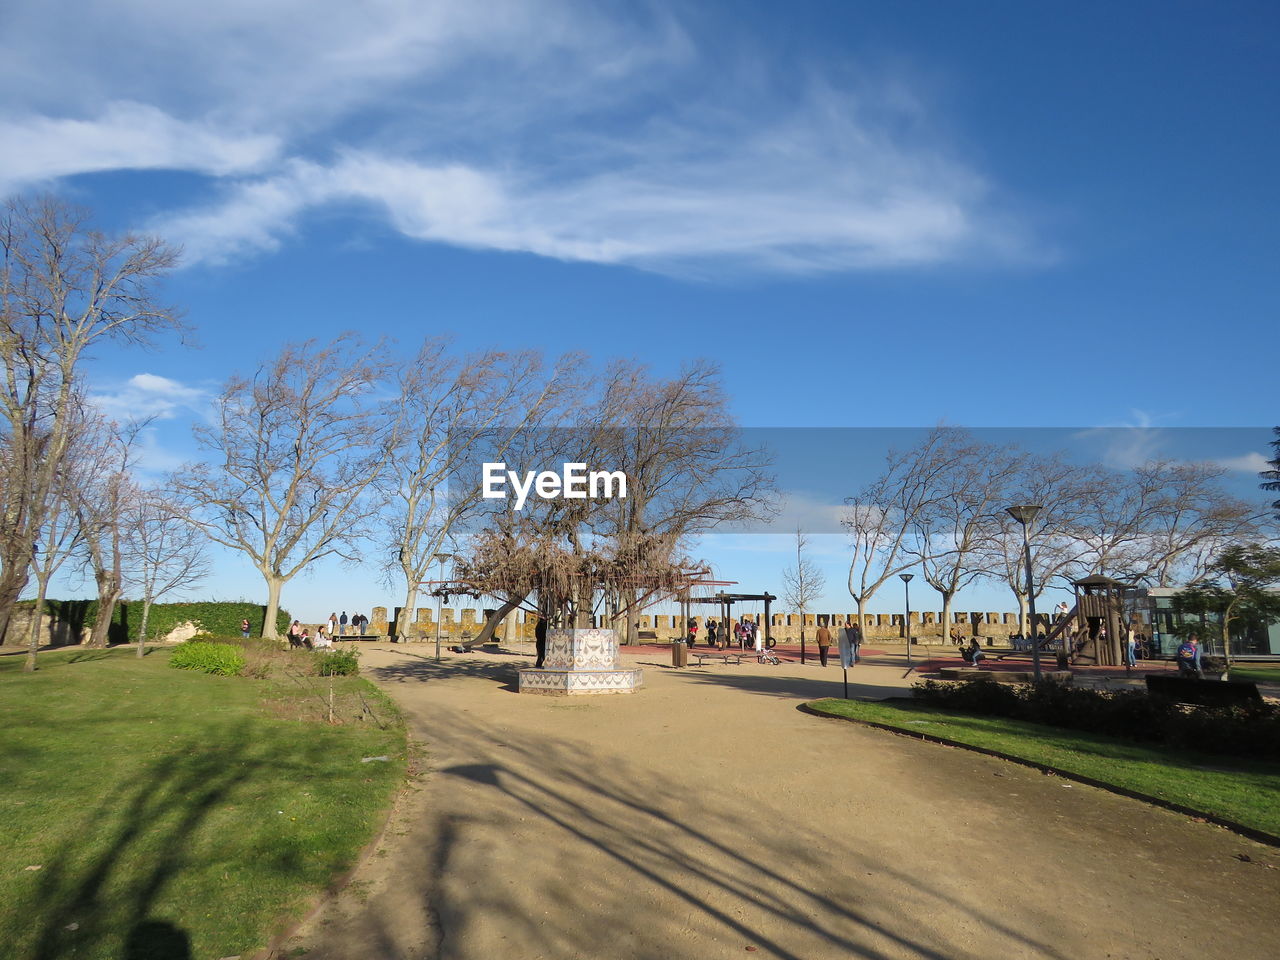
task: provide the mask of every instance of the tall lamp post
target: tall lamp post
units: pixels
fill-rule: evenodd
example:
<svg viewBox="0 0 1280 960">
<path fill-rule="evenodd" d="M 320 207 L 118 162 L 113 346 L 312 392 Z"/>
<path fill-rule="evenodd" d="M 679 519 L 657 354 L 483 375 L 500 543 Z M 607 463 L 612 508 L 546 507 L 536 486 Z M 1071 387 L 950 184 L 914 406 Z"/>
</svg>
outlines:
<svg viewBox="0 0 1280 960">
<path fill-rule="evenodd" d="M 1040 646 L 1036 633 L 1036 617 L 1031 558 L 1029 543 L 1029 527 L 1042 509 L 1042 505 L 1028 504 L 1010 506 L 1006 511 L 1022 526 L 1024 546 L 1025 582 L 1029 612 L 1029 632 L 1032 644 L 1033 664 L 1033 675 L 1036 682 L 1041 681 Z"/>
<path fill-rule="evenodd" d="M 438 663 L 441 659 L 441 621 L 442 601 L 438 591 L 436 595 L 435 638 L 435 658 Z M 451 554 L 437 554 L 432 557 L 439 565 L 439 581 L 443 583 L 444 562 L 452 558 Z M 440 587 L 438 582 L 436 590 L 439 591 Z"/>
<path fill-rule="evenodd" d="M 914 575 L 910 573 L 903 573 L 899 575 L 904 583 L 905 597 L 905 603 L 904 624 L 906 639 L 906 652 L 908 665 L 912 663 L 910 619 L 909 584 Z"/>
</svg>

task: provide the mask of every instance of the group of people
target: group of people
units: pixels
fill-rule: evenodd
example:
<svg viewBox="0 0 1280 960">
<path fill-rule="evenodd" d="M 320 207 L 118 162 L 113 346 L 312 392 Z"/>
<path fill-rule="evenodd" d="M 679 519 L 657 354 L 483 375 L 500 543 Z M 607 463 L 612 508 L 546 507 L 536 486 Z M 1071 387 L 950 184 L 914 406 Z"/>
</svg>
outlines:
<svg viewBox="0 0 1280 960">
<path fill-rule="evenodd" d="M 708 618 L 706 622 L 706 644 L 710 647 L 718 649 L 727 649 L 731 640 L 744 650 L 750 647 L 761 648 L 762 640 L 758 624 L 744 617 L 730 626 L 719 624 L 716 620 Z M 694 647 L 697 643 L 699 628 L 698 618 L 694 617 L 689 619 L 685 640 L 688 647 Z"/>
<path fill-rule="evenodd" d="M 817 629 L 816 638 L 821 666 L 826 667 L 828 662 L 829 651 L 832 644 L 832 633 L 824 621 Z M 840 630 L 847 633 L 851 649 L 853 663 L 858 660 L 858 650 L 862 642 L 862 636 L 860 628 L 852 623 L 847 617 Z"/>
<path fill-rule="evenodd" d="M 308 629 L 295 619 L 290 625 L 287 631 L 288 642 L 291 648 L 304 647 L 308 649 L 324 648 L 331 646 L 331 639 L 327 634 L 326 625 L 322 624 L 317 628 L 316 637 L 312 637 Z"/>
<path fill-rule="evenodd" d="M 341 614 L 331 613 L 329 618 L 318 626 L 313 638 L 308 629 L 295 619 L 288 628 L 287 636 L 290 647 L 304 647 L 308 649 L 322 649 L 331 647 L 334 638 L 348 635 L 357 636 L 364 635 L 369 620 L 361 614 L 356 614 L 350 618 L 344 610 Z M 243 621 L 242 628 L 247 630 L 247 621 Z"/>
<path fill-rule="evenodd" d="M 328 625 L 330 636 L 344 636 L 348 635 L 359 636 L 365 635 L 369 618 L 359 613 L 353 614 L 350 618 L 345 610 L 340 615 L 330 614 Z M 347 633 L 350 626 L 350 634 Z"/>
</svg>

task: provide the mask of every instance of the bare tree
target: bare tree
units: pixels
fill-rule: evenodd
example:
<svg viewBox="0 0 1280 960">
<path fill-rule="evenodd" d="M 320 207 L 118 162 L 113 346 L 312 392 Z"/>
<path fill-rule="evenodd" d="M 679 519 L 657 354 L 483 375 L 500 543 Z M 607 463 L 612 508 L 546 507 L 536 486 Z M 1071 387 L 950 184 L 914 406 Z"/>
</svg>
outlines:
<svg viewBox="0 0 1280 960">
<path fill-rule="evenodd" d="M 1020 469 L 1006 506 L 1018 503 L 1038 504 L 1042 508 L 1028 534 L 1032 559 L 1034 595 L 1037 599 L 1052 582 L 1073 579 L 1084 548 L 1076 535 L 1089 513 L 1097 485 L 1111 482 L 1107 472 L 1098 467 L 1076 464 L 1057 453 L 1048 455 L 1024 455 L 1019 462 Z M 993 514 L 994 527 L 982 551 L 982 565 L 991 575 L 1005 583 L 1014 594 L 1019 607 L 1019 626 L 1024 636 L 1032 636 L 1023 552 L 1023 531 L 1021 525 L 1002 509 Z"/>
<path fill-rule="evenodd" d="M 801 620 L 800 640 L 801 644 L 801 663 L 805 660 L 805 614 L 822 596 L 826 586 L 826 579 L 820 568 L 805 554 L 808 542 L 801 529 L 797 528 L 796 535 L 796 564 L 783 570 L 783 598 L 790 607 L 798 610 Z"/>
<path fill-rule="evenodd" d="M 77 516 L 85 565 L 91 569 L 98 590 L 98 606 L 89 641 L 89 646 L 102 647 L 107 646 L 110 627 L 116 607 L 123 593 L 126 544 L 141 494 L 131 472 L 135 456 L 135 442 L 140 432 L 150 421 L 135 421 L 124 425 L 98 418 L 95 428 L 88 434 L 77 455 L 85 459 L 85 468 L 81 472 L 86 481 L 77 502 Z"/>
<path fill-rule="evenodd" d="M 491 351 L 465 358 L 450 357 L 443 341 L 429 339 L 398 375 L 397 441 L 387 459 L 391 503 L 383 514 L 391 552 L 383 569 L 402 578 L 406 593 L 396 626 L 398 636 L 407 635 L 420 590 L 436 558 L 449 548 L 460 524 L 482 507 L 482 475 L 471 454 L 481 448 L 496 461 L 504 458 L 519 434 L 534 430 L 562 392 L 573 358 L 564 358 L 548 372 L 539 354 Z"/>
<path fill-rule="evenodd" d="M 8 201 L 0 215 L 0 358 L 5 383 L 0 394 L 0 421 L 5 449 L 3 499 L 0 515 L 0 643 L 6 633 L 14 604 L 27 583 L 34 548 L 46 524 L 75 418 L 77 370 L 86 352 L 102 339 L 144 344 L 161 331 L 179 328 L 177 313 L 157 300 L 154 287 L 176 264 L 177 251 L 156 238 L 134 235 L 108 236 L 88 227 L 88 213 L 53 198 Z"/>
<path fill-rule="evenodd" d="M 842 523 L 849 535 L 853 552 L 848 577 L 848 590 L 856 605 L 859 631 L 866 636 L 865 607 L 881 586 L 893 577 L 919 562 L 908 548 L 911 535 L 920 528 L 921 520 L 944 498 L 952 474 L 963 467 L 964 447 L 953 442 L 955 428 L 940 426 L 932 429 L 922 441 L 906 452 L 889 450 L 884 471 L 855 496 L 846 499 L 846 511 Z"/>
<path fill-rule="evenodd" d="M 214 463 L 194 464 L 172 476 L 171 487 L 189 507 L 189 516 L 215 542 L 246 554 L 265 579 L 267 599 L 263 636 L 275 638 L 282 586 L 314 562 L 328 556 L 357 561 L 361 544 L 369 533 L 367 525 L 379 508 L 374 486 L 393 440 L 389 412 L 374 392 L 382 382 L 380 358 L 349 333 L 324 346 L 314 342 L 286 346 L 275 359 L 260 366 L 251 380 L 233 376 L 218 400 L 215 423 L 193 429 L 199 445 L 213 454 Z"/>
<path fill-rule="evenodd" d="M 509 541 L 558 543 L 571 553 L 588 556 L 601 551 L 615 563 L 636 565 L 637 570 L 667 569 L 677 558 L 691 568 L 702 566 L 687 559 L 693 537 L 719 526 L 769 515 L 775 493 L 766 453 L 748 448 L 728 411 L 717 368 L 704 362 L 692 363 L 670 380 L 656 379 L 642 366 L 620 362 L 610 365 L 562 421 L 563 427 L 525 432 L 513 441 L 514 458 L 544 464 L 579 462 L 627 475 L 627 497 L 601 501 L 557 499 L 529 505 L 515 518 L 508 508 L 492 518 L 491 527 Z M 614 620 L 626 624 L 626 639 L 636 638 L 640 612 L 667 595 L 667 579 L 638 574 L 634 584 L 615 576 L 603 600 Z M 526 598 L 507 594 L 485 628 L 490 629 Z M 579 617 L 589 616 L 593 608 L 590 591 L 566 605 Z M 556 616 L 553 603 L 543 615 Z"/>
<path fill-rule="evenodd" d="M 132 521 L 128 528 L 128 580 L 142 592 L 142 611 L 137 634 L 137 656 L 144 656 L 150 612 L 153 604 L 176 592 L 180 592 L 202 581 L 208 575 L 209 565 L 206 549 L 207 537 L 200 529 L 189 522 L 180 504 L 157 491 L 141 491 L 132 511 Z"/>
<path fill-rule="evenodd" d="M 602 512 L 600 531 L 620 544 L 666 542 L 673 551 L 682 552 L 695 536 L 724 526 L 767 517 L 772 514 L 777 492 L 770 470 L 772 460 L 766 451 L 748 446 L 729 411 L 719 368 L 702 359 L 686 365 L 676 376 L 666 380 L 653 378 L 646 369 L 631 363 L 616 363 L 607 370 L 598 405 L 589 420 L 597 426 L 591 441 L 596 462 L 626 472 L 628 493 Z M 636 638 L 640 612 L 654 599 L 623 589 L 617 606 L 626 623 L 628 640 Z"/>
<path fill-rule="evenodd" d="M 952 605 L 957 592 L 988 572 L 989 543 L 1000 530 L 999 516 L 1011 502 L 1012 492 L 1023 468 L 1023 456 L 1013 448 L 978 442 L 966 429 L 949 428 L 941 434 L 934 455 L 949 467 L 934 474 L 935 491 L 927 497 L 911 522 L 904 546 L 905 554 L 919 565 L 924 580 L 941 594 L 944 637 L 952 621 Z"/>
<path fill-rule="evenodd" d="M 96 445 L 98 427 L 77 394 L 72 394 L 74 405 L 65 417 L 63 428 L 69 450 L 51 479 L 50 498 L 43 511 L 44 521 L 40 530 L 41 536 L 34 549 L 31 568 L 35 576 L 37 588 L 28 635 L 28 647 L 23 670 L 30 673 L 36 669 L 41 623 L 44 613 L 49 582 L 61 566 L 77 550 L 83 532 L 78 517 L 78 507 L 92 463 L 91 457 L 78 455 L 81 444 L 92 450 L 101 450 Z"/>
<path fill-rule="evenodd" d="M 1132 482 L 1142 490 L 1152 490 L 1147 499 L 1151 506 L 1131 555 L 1131 577 L 1137 581 L 1163 587 L 1196 585 L 1211 575 L 1216 557 L 1230 544 L 1254 539 L 1260 534 L 1259 522 L 1264 519 L 1255 505 L 1228 494 L 1221 483 L 1227 471 L 1216 464 L 1195 462 L 1156 461 L 1135 469 Z"/>
</svg>

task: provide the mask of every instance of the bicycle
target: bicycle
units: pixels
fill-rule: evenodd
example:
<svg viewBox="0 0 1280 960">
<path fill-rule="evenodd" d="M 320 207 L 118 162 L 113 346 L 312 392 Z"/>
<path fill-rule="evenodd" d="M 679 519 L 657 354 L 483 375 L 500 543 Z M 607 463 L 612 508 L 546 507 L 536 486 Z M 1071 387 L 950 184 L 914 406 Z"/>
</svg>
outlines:
<svg viewBox="0 0 1280 960">
<path fill-rule="evenodd" d="M 781 661 L 772 651 L 766 649 L 757 653 L 757 662 L 761 664 L 781 665 Z"/>
</svg>

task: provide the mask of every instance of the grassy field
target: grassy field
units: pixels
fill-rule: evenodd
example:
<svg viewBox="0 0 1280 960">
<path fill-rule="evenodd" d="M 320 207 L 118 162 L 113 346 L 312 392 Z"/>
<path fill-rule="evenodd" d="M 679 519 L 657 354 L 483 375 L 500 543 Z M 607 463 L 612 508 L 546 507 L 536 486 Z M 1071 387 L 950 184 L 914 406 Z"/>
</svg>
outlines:
<svg viewBox="0 0 1280 960">
<path fill-rule="evenodd" d="M 0 853 L 0 954 L 37 960 L 67 957 L 173 960 L 248 955 L 286 920 L 299 914 L 372 838 L 397 787 L 403 782 L 406 760 L 405 733 L 394 706 L 359 676 L 334 678 L 336 726 L 327 724 L 329 678 L 279 675 L 277 679 L 224 678 L 168 668 L 168 651 L 151 652 L 142 660 L 126 649 L 42 654 L 36 674 L 21 674 L 22 657 L 0 656 L 0 807 L 6 838 Z"/>
<path fill-rule="evenodd" d="M 1005 719 L 948 712 L 907 701 L 868 702 L 828 699 L 809 704 L 817 712 L 885 724 L 909 733 L 927 734 L 996 751 L 1046 765 L 1202 811 L 1274 835 L 1280 835 L 1280 764 L 1177 752 L 1138 745 L 1112 738 Z"/>
</svg>

